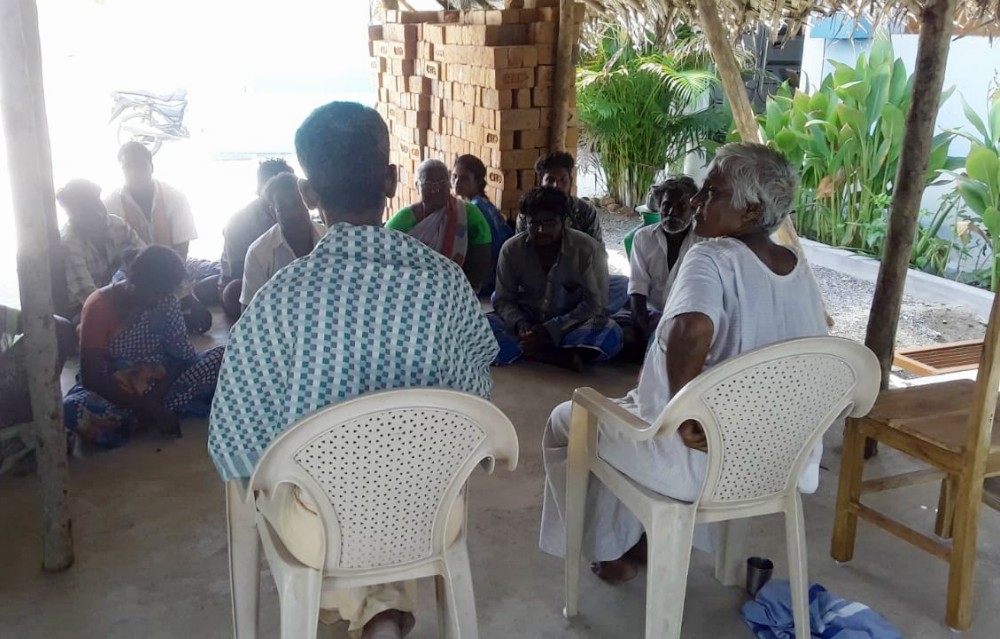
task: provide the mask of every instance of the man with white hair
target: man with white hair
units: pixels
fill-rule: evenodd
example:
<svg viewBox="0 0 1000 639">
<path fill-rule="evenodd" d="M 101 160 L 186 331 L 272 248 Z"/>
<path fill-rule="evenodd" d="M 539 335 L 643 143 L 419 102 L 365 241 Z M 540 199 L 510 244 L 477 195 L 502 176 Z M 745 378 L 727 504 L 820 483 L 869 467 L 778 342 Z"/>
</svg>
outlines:
<svg viewBox="0 0 1000 639">
<path fill-rule="evenodd" d="M 636 388 L 618 403 L 647 422 L 654 422 L 675 394 L 706 369 L 748 351 L 787 339 L 826 335 L 823 303 L 811 270 L 801 255 L 775 243 L 770 237 L 791 211 L 797 175 L 783 155 L 760 144 L 738 143 L 720 148 L 702 187 L 694 198 L 696 232 L 707 239 L 691 248 L 673 286 Z M 638 442 L 600 426 L 599 457 L 642 486 L 678 500 L 693 501 L 698 497 L 707 469 L 706 439 L 698 422 L 685 422 L 674 435 Z M 602 579 L 615 584 L 635 577 L 641 558 L 638 548 L 643 531 L 640 521 L 603 485 L 593 480 L 589 485 L 583 551 L 594 563 L 591 569 Z M 540 540 L 541 549 L 555 555 L 564 555 L 565 527 L 566 462 L 572 404 L 567 401 L 554 409 L 542 438 L 546 481 Z M 799 483 L 804 493 L 816 490 L 821 446 L 813 452 Z"/>
</svg>

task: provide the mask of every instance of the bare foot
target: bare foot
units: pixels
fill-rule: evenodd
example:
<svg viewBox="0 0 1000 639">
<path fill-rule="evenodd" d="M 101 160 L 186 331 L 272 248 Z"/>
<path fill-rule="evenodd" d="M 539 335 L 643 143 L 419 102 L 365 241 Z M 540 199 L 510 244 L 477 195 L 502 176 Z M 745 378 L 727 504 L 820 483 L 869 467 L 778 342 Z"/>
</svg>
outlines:
<svg viewBox="0 0 1000 639">
<path fill-rule="evenodd" d="M 621 558 L 613 561 L 597 562 L 591 564 L 591 571 L 600 579 L 612 585 L 618 585 L 626 582 L 636 577 L 639 571 L 639 565 L 625 555 Z"/>
<path fill-rule="evenodd" d="M 624 557 L 632 561 L 638 565 L 645 566 L 648 562 L 648 553 L 647 538 L 645 534 L 643 534 L 635 545 L 625 553 Z"/>
<path fill-rule="evenodd" d="M 362 639 L 402 639 L 410 632 L 415 624 L 414 614 L 397 610 L 387 610 L 378 614 L 366 623 L 361 634 Z"/>
</svg>

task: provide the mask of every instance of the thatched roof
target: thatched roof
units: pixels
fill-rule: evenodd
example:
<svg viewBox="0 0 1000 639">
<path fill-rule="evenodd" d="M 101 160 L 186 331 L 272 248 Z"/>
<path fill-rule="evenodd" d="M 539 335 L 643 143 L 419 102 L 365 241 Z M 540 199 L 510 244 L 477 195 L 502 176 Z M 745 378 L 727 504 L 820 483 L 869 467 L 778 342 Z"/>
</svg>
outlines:
<svg viewBox="0 0 1000 639">
<path fill-rule="evenodd" d="M 723 23 L 734 36 L 763 23 L 776 31 L 786 25 L 788 37 L 794 36 L 812 19 L 842 13 L 857 19 L 865 18 L 874 24 L 905 23 L 919 14 L 926 1 L 912 0 L 716 0 Z M 627 26 L 632 33 L 651 32 L 658 41 L 670 41 L 673 27 L 680 21 L 697 22 L 698 13 L 695 0 L 578 0 L 586 5 L 588 22 L 596 26 L 602 23 L 617 22 Z M 985 35 L 1000 35 L 1000 0 L 958 0 L 956 19 L 957 30 L 964 33 L 981 33 Z M 419 5 L 423 8 L 448 6 L 456 8 L 502 7 L 506 0 L 398 0 L 401 5 Z"/>
<path fill-rule="evenodd" d="M 761 24 L 769 26 L 776 32 L 782 26 L 787 26 L 787 36 L 795 36 L 811 19 L 842 13 L 856 19 L 866 18 L 874 24 L 903 23 L 920 13 L 925 2 L 912 0 L 716 0 L 722 22 L 734 35 Z M 679 20 L 697 21 L 698 13 L 695 0 L 583 0 L 588 9 L 588 19 L 595 20 L 616 21 L 634 28 L 644 26 L 661 38 L 669 39 L 672 26 Z M 982 31 L 987 34 L 999 33 L 994 26 L 1000 15 L 1000 0 L 958 0 L 955 25 L 964 32 Z"/>
</svg>

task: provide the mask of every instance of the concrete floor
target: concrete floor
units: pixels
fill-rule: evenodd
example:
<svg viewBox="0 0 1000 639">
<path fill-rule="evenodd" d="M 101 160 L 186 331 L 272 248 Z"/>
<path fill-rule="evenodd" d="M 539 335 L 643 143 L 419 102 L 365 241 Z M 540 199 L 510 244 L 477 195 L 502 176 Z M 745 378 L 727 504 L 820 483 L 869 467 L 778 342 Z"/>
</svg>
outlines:
<svg viewBox="0 0 1000 639">
<path fill-rule="evenodd" d="M 64 574 L 42 574 L 37 479 L 0 477 L 0 638 L 126 638 L 231 637 L 231 627 L 223 489 L 206 452 L 206 423 L 186 423 L 184 438 L 175 442 L 143 437 L 116 451 L 95 454 L 71 464 L 76 564 Z M 536 550 L 543 473 L 539 444 L 547 412 L 580 385 L 590 385 L 613 397 L 624 393 L 636 378 L 634 368 L 599 366 L 584 376 L 529 364 L 495 371 L 495 401 L 515 422 L 521 441 L 521 463 L 515 474 L 475 475 L 472 481 L 469 542 L 482 637 L 642 637 L 645 596 L 644 578 L 613 589 L 587 574 L 583 579 L 581 616 L 571 624 L 562 618 L 562 563 Z M 829 433 L 820 491 L 805 498 L 811 578 L 841 596 L 863 602 L 885 615 L 910 639 L 949 637 L 943 622 L 946 577 L 945 564 L 862 523 L 854 562 L 837 567 L 828 555 L 840 444 L 839 432 Z M 740 589 L 722 587 L 713 579 L 710 557 L 696 551 L 691 568 L 683 633 L 685 637 L 750 637 L 738 611 L 746 596 Z M 999 514 L 987 509 L 982 518 L 974 626 L 963 636 L 983 639 L 1000 637 Z M 876 503 L 901 520 L 932 526 L 937 492 L 931 485 L 880 496 Z M 787 574 L 781 517 L 765 517 L 755 522 L 750 552 L 774 559 L 778 576 Z M 412 638 L 437 637 L 431 583 L 421 584 L 417 627 Z M 264 574 L 261 613 L 262 637 L 277 637 L 277 602 L 272 580 Z M 907 461 L 887 450 L 869 464 L 872 476 L 903 466 Z M 344 637 L 342 628 L 325 629 L 328 637 Z"/>
</svg>

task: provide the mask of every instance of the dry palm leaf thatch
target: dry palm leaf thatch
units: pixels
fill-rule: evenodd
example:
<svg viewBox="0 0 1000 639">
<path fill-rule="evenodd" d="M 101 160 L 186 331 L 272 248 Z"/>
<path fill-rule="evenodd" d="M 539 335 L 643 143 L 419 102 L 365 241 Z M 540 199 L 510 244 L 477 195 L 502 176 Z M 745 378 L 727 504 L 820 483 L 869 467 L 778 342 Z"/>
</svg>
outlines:
<svg viewBox="0 0 1000 639">
<path fill-rule="evenodd" d="M 749 29 L 762 24 L 771 27 L 775 34 L 780 27 L 786 27 L 785 37 L 794 37 L 812 18 L 832 16 L 839 13 L 860 21 L 864 19 L 874 25 L 905 23 L 920 14 L 924 3 L 917 0 L 717 0 L 716 4 L 722 22 L 734 38 Z M 634 37 L 650 39 L 667 45 L 673 38 L 673 30 L 679 20 L 699 23 L 697 6 L 695 0 L 583 0 L 587 7 L 587 17 L 590 22 L 616 22 L 625 26 Z M 1000 34 L 1000 29 L 994 26 L 1000 14 L 1000 0 L 960 0 L 956 12 L 956 32 L 964 33 L 975 32 L 991 35 Z"/>
</svg>

